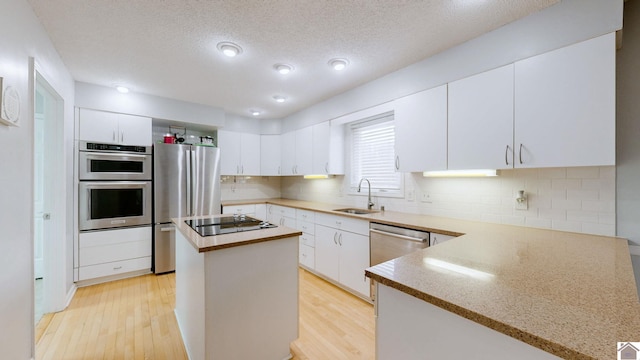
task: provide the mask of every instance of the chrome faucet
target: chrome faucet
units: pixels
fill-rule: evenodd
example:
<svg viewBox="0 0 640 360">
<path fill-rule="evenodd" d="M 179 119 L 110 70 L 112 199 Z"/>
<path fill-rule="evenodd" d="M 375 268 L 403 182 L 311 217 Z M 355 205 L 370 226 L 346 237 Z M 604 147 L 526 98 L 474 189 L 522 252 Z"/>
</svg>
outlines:
<svg viewBox="0 0 640 360">
<path fill-rule="evenodd" d="M 368 200 L 367 209 L 371 210 L 373 208 L 374 204 L 372 201 L 371 196 L 371 185 L 369 180 L 365 178 L 362 178 L 359 183 L 358 187 L 357 192 L 361 192 L 361 186 L 362 182 L 366 180 L 368 184 Z"/>
</svg>

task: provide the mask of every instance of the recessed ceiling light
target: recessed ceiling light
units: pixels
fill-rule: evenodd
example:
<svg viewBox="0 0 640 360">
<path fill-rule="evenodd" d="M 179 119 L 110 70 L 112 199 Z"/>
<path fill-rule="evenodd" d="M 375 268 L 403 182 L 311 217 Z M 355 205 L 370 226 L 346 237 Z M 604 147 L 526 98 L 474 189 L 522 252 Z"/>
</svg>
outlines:
<svg viewBox="0 0 640 360">
<path fill-rule="evenodd" d="M 274 96 L 273 97 L 273 98 L 276 102 L 281 103 L 285 102 L 286 98 L 286 97 L 278 95 Z"/>
<path fill-rule="evenodd" d="M 129 91 L 130 90 L 126 87 L 122 86 L 116 86 L 116 90 L 119 92 L 125 94 L 123 93 L 128 93 Z"/>
<path fill-rule="evenodd" d="M 217 44 L 217 48 L 225 55 L 229 57 L 234 57 L 242 53 L 242 49 L 239 45 L 229 42 L 221 42 Z"/>
<path fill-rule="evenodd" d="M 275 64 L 274 67 L 280 74 L 285 75 L 290 73 L 294 69 L 292 65 L 286 64 Z"/>
<path fill-rule="evenodd" d="M 254 116 L 259 116 L 261 113 L 259 111 L 255 110 L 250 110 L 250 113 Z"/>
<path fill-rule="evenodd" d="M 339 71 L 344 70 L 349 63 L 347 59 L 337 58 L 335 59 L 331 59 L 328 63 L 334 70 Z"/>
</svg>

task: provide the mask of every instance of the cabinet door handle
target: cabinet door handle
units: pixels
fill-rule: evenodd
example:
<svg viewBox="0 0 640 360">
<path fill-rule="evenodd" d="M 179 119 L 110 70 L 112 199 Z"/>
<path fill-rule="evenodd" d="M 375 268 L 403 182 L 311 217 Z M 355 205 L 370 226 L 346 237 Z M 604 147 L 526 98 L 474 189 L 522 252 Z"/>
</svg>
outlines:
<svg viewBox="0 0 640 360">
<path fill-rule="evenodd" d="M 118 270 L 122 269 L 122 266 L 117 266 L 119 267 L 113 267 L 113 270 Z"/>
<path fill-rule="evenodd" d="M 114 129 L 112 132 L 112 139 L 115 143 L 116 139 L 116 132 Z"/>
<path fill-rule="evenodd" d="M 521 142 L 519 149 L 519 163 L 522 164 L 523 164 L 522 155 L 522 151 L 523 145 Z"/>
<path fill-rule="evenodd" d="M 396 170 L 399 170 L 399 156 L 397 155 L 396 154 L 395 165 Z"/>
<path fill-rule="evenodd" d="M 329 173 L 328 166 L 328 162 L 326 163 L 325 164 L 325 171 L 328 175 Z"/>
<path fill-rule="evenodd" d="M 336 239 L 337 237 L 337 232 L 334 233 L 334 238 L 333 239 L 335 244 L 337 245 L 338 244 Z"/>
<path fill-rule="evenodd" d="M 236 168 L 236 173 L 239 174 L 240 172 L 239 165 L 237 165 Z"/>
<path fill-rule="evenodd" d="M 508 159 L 509 145 L 506 145 L 505 156 L 505 163 L 508 167 L 509 164 Z"/>
<path fill-rule="evenodd" d="M 338 242 L 341 247 L 342 245 L 342 240 L 341 242 L 342 238 L 342 233 L 340 233 L 338 238 Z"/>
<path fill-rule="evenodd" d="M 278 169 L 277 172 L 279 176 L 281 173 L 281 166 L 278 166 Z"/>
<path fill-rule="evenodd" d="M 121 132 L 121 143 L 124 143 L 124 132 Z"/>
<path fill-rule="evenodd" d="M 241 174 L 244 174 L 244 167 L 245 166 L 241 165 Z"/>
</svg>

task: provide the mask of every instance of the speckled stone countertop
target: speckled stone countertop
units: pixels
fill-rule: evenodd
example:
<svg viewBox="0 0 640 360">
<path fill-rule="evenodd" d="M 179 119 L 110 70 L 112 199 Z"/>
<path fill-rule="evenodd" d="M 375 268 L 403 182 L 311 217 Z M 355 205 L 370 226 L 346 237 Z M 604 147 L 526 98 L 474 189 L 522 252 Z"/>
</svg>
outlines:
<svg viewBox="0 0 640 360">
<path fill-rule="evenodd" d="M 368 215 L 351 215 L 333 211 L 346 206 L 284 199 L 244 201 L 244 203 L 267 203 L 346 216 L 394 225 L 405 226 L 450 235 L 462 235 L 457 238 L 366 269 L 366 275 L 370 278 L 563 358 L 572 359 L 615 359 L 617 342 L 640 341 L 640 308 L 627 241 L 619 238 L 460 220 L 387 211 Z M 477 271 L 473 276 L 448 269 L 450 264 Z"/>
<path fill-rule="evenodd" d="M 220 235 L 208 236 L 204 237 L 200 235 L 185 223 L 186 220 L 204 218 L 210 218 L 219 217 L 222 215 L 210 215 L 204 216 L 177 218 L 172 219 L 177 228 L 199 253 L 224 249 L 232 247 L 248 245 L 256 243 L 281 239 L 303 235 L 300 231 L 281 226 L 271 228 Z"/>
</svg>

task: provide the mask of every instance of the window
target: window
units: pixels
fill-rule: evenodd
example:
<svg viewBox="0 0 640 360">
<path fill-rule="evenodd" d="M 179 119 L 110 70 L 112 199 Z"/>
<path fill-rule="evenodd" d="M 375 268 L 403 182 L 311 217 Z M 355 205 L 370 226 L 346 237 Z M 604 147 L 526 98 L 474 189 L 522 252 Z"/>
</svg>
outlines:
<svg viewBox="0 0 640 360">
<path fill-rule="evenodd" d="M 392 196 L 400 194 L 402 189 L 402 174 L 395 171 L 395 152 L 394 148 L 395 132 L 393 113 L 386 113 L 375 117 L 352 123 L 350 127 L 351 159 L 351 167 L 350 188 L 356 189 L 361 179 L 366 178 L 370 181 L 372 191 L 380 195 L 386 194 Z"/>
</svg>

